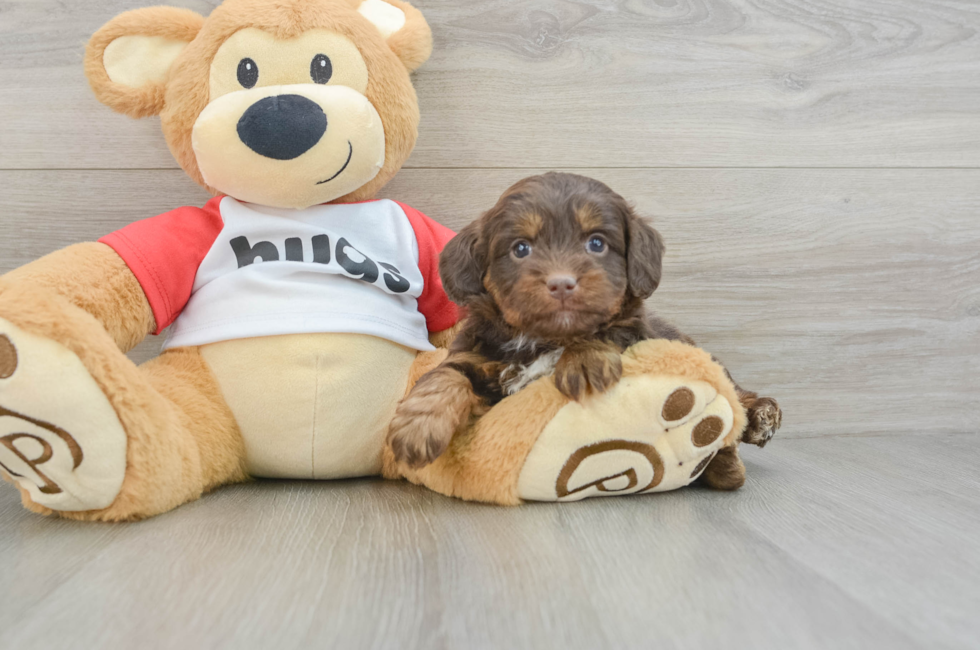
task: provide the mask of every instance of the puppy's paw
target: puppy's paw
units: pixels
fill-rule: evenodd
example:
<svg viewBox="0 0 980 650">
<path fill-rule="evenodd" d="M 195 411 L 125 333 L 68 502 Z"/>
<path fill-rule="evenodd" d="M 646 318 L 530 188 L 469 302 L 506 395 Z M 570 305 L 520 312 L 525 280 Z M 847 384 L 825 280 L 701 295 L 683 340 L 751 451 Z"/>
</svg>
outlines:
<svg viewBox="0 0 980 650">
<path fill-rule="evenodd" d="M 760 397 L 747 409 L 748 423 L 741 437 L 742 442 L 763 447 L 769 442 L 781 426 L 782 412 L 776 400 L 769 397 Z"/>
<path fill-rule="evenodd" d="M 445 452 L 454 434 L 454 427 L 449 418 L 437 413 L 423 414 L 418 413 L 404 414 L 400 408 L 389 428 L 388 442 L 397 461 L 415 469 L 429 465 Z"/>
<path fill-rule="evenodd" d="M 602 393 L 618 383 L 622 376 L 622 362 L 620 354 L 616 350 L 607 348 L 588 348 L 583 350 L 569 350 L 564 353 L 556 365 L 554 375 L 556 386 L 561 393 L 574 400 L 578 401 L 588 393 Z"/>
</svg>

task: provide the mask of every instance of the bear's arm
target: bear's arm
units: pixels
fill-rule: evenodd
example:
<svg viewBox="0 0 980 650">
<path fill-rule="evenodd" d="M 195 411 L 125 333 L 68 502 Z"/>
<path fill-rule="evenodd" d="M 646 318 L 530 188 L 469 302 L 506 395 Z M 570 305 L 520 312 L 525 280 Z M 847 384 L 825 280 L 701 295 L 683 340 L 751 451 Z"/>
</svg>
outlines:
<svg viewBox="0 0 980 650">
<path fill-rule="evenodd" d="M 133 223 L 100 239 L 101 243 L 107 244 L 121 257 L 139 282 L 152 310 L 155 323 L 154 333 L 159 334 L 177 318 L 190 298 L 199 266 L 213 245 L 223 226 L 220 210 L 221 197 L 214 197 L 203 208 L 182 207 L 160 215 Z"/>
<path fill-rule="evenodd" d="M 131 224 L 95 242 L 77 244 L 51 254 L 6 274 L 1 281 L 34 291 L 55 293 L 97 318 L 122 351 L 130 350 L 150 333 L 159 333 L 179 315 L 190 296 L 198 267 L 223 226 L 219 209 L 220 197 L 212 200 L 203 208 L 185 207 Z"/>
<path fill-rule="evenodd" d="M 129 351 L 155 328 L 155 319 L 147 299 L 137 279 L 119 255 L 110 247 L 102 243 L 88 242 L 73 245 L 45 256 L 2 276 L 2 283 L 28 289 L 33 293 L 55 293 L 95 317 L 103 326 L 122 351 Z"/>
</svg>

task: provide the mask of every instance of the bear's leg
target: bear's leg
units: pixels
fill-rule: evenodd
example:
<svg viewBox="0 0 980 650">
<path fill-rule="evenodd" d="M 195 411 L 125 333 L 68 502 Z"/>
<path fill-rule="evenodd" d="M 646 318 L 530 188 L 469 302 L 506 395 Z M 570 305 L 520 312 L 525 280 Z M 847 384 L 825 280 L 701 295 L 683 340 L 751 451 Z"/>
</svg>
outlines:
<svg viewBox="0 0 980 650">
<path fill-rule="evenodd" d="M 711 488 L 721 490 L 736 490 L 743 486 L 745 479 L 745 467 L 739 456 L 736 442 L 719 450 L 700 476 L 699 481 Z"/>
<path fill-rule="evenodd" d="M 224 398 L 214 375 L 197 348 L 175 348 L 167 351 L 139 367 L 149 386 L 144 398 L 154 403 L 155 409 L 166 411 L 166 421 L 146 418 L 146 437 L 167 437 L 168 445 L 160 445 L 145 459 L 150 461 L 141 473 L 147 480 L 124 484 L 121 498 L 132 501 L 132 506 L 127 506 L 119 500 L 105 514 L 113 516 L 117 513 L 127 518 L 142 518 L 167 511 L 220 486 L 248 480 L 245 468 L 245 446 L 238 426 Z"/>
<path fill-rule="evenodd" d="M 215 486 L 245 479 L 244 448 L 238 428 L 211 372 L 196 349 L 175 349 L 138 368 L 125 356 L 96 321 L 77 308 L 39 294 L 37 319 L 24 308 L 9 320 L 0 318 L 0 472 L 20 489 L 25 506 L 34 511 L 77 519 L 113 521 L 134 520 L 158 514 L 194 499 Z M 56 320 L 48 315 L 61 312 Z"/>
</svg>

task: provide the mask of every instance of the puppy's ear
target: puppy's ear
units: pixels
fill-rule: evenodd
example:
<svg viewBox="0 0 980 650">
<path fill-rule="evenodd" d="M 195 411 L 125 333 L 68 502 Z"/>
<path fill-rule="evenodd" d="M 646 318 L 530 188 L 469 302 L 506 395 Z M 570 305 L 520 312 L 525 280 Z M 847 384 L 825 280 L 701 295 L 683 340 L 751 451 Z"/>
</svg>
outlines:
<svg viewBox="0 0 980 650">
<path fill-rule="evenodd" d="M 661 235 L 644 220 L 631 212 L 626 218 L 627 238 L 627 275 L 629 290 L 634 296 L 645 299 L 655 291 L 660 283 L 662 268 L 662 259 L 666 248 Z"/>
<path fill-rule="evenodd" d="M 464 228 L 447 244 L 440 255 L 439 270 L 444 289 L 451 300 L 458 304 L 464 304 L 469 298 L 484 293 L 483 279 L 486 269 L 486 256 L 480 241 L 480 222 L 476 221 Z"/>
</svg>

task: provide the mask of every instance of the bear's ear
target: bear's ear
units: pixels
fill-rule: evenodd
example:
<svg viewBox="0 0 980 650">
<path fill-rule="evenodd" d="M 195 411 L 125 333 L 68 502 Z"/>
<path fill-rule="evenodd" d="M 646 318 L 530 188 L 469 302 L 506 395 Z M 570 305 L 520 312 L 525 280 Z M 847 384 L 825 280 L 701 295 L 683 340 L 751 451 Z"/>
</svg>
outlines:
<svg viewBox="0 0 980 650">
<path fill-rule="evenodd" d="M 410 72 L 414 71 L 428 59 L 432 50 L 432 33 L 421 12 L 408 3 L 401 0 L 363 0 L 358 7 L 358 12 L 377 27 L 391 48 Z"/>
<path fill-rule="evenodd" d="M 137 118 L 158 114 L 163 109 L 166 83 L 171 66 L 179 54 L 195 37 L 204 23 L 204 18 L 193 11 L 170 7 L 151 7 L 122 13 L 101 28 L 90 40 L 86 49 L 85 66 L 86 75 L 99 101 L 116 111 Z"/>
</svg>

